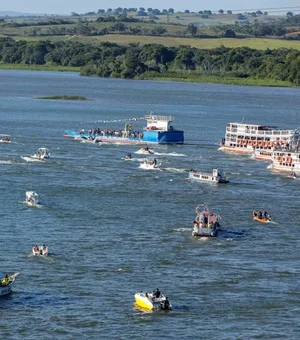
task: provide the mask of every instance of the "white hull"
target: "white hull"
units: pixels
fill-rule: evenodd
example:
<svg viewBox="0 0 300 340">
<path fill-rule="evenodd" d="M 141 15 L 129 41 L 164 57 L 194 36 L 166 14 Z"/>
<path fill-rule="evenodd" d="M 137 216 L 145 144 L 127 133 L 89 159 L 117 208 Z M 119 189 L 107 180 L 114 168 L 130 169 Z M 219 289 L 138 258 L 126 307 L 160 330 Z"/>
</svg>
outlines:
<svg viewBox="0 0 300 340">
<path fill-rule="evenodd" d="M 34 157 L 21 156 L 22 159 L 28 162 L 43 162 L 43 159 L 39 159 Z"/>
<path fill-rule="evenodd" d="M 9 284 L 9 285 L 4 287 L 0 287 L 0 296 L 4 296 L 10 294 L 12 291 L 12 287 L 13 283 Z"/>
<path fill-rule="evenodd" d="M 145 170 L 161 170 L 159 165 L 150 165 L 152 164 L 141 163 L 139 167 Z"/>
<path fill-rule="evenodd" d="M 277 151 L 274 151 L 274 153 L 272 157 L 272 162 L 270 166 L 272 169 L 280 171 L 284 171 L 292 173 L 297 172 L 295 173 L 300 173 L 300 152 Z"/>
</svg>

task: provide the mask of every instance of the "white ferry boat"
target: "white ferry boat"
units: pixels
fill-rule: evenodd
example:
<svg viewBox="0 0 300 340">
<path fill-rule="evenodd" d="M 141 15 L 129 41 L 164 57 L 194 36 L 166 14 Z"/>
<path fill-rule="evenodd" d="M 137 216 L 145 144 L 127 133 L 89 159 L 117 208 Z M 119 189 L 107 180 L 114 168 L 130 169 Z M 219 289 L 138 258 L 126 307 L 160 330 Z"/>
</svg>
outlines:
<svg viewBox="0 0 300 340">
<path fill-rule="evenodd" d="M 299 130 L 283 130 L 273 126 L 256 125 L 240 123 L 228 123 L 226 129 L 225 137 L 221 141 L 219 149 L 223 151 L 241 153 L 245 153 L 252 154 L 253 149 L 271 151 L 275 148 L 287 147 L 293 138 L 300 139 L 300 134 Z"/>
<path fill-rule="evenodd" d="M 271 160 L 274 153 L 275 152 L 287 152 L 285 151 L 292 152 L 296 152 L 300 151 L 300 143 L 299 130 L 295 130 L 295 132 L 291 139 L 289 143 L 288 142 L 285 146 L 279 145 L 275 145 L 272 150 L 256 149 L 256 148 L 253 150 L 252 157 L 253 158 L 257 160 L 269 161 Z"/>
<path fill-rule="evenodd" d="M 281 171 L 286 171 L 292 173 L 300 173 L 300 152 L 278 151 L 274 151 L 273 155 L 272 155 L 270 168 Z"/>
<path fill-rule="evenodd" d="M 193 182 L 193 181 L 198 182 L 205 182 L 219 184 L 217 183 L 224 184 L 229 182 L 227 178 L 217 169 L 213 169 L 213 172 L 211 173 L 200 172 L 192 170 L 189 173 L 189 177 L 188 179 Z"/>
</svg>

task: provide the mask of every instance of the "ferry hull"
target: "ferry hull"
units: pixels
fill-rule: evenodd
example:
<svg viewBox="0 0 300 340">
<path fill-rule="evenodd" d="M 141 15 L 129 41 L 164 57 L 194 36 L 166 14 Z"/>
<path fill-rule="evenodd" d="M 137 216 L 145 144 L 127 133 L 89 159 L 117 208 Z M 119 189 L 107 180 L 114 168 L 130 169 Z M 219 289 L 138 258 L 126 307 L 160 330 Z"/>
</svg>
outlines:
<svg viewBox="0 0 300 340">
<path fill-rule="evenodd" d="M 240 148 L 236 147 L 234 148 L 225 146 L 221 146 L 219 149 L 219 150 L 227 152 L 237 153 L 246 154 L 251 154 L 253 152 L 253 148 L 249 149 L 251 148 Z"/>
<path fill-rule="evenodd" d="M 95 135 L 94 137 L 100 140 L 105 143 L 126 144 L 144 145 L 147 144 L 184 144 L 184 131 L 145 131 L 142 139 L 136 138 L 128 138 L 109 136 Z M 78 139 L 81 137 L 89 138 L 90 136 L 87 134 L 80 134 L 79 132 L 70 130 L 65 130 L 64 136 L 70 138 Z"/>
</svg>

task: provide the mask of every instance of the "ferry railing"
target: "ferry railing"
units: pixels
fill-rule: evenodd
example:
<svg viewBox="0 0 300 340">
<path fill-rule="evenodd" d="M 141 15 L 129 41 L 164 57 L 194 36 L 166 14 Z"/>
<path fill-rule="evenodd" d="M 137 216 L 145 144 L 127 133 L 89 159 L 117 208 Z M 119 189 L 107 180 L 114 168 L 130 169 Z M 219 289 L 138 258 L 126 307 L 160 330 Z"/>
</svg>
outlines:
<svg viewBox="0 0 300 340">
<path fill-rule="evenodd" d="M 168 121 L 173 121 L 174 119 L 174 117 L 170 115 L 168 116 L 152 115 L 147 115 L 143 118 L 145 118 L 145 120 L 153 120 Z"/>
</svg>

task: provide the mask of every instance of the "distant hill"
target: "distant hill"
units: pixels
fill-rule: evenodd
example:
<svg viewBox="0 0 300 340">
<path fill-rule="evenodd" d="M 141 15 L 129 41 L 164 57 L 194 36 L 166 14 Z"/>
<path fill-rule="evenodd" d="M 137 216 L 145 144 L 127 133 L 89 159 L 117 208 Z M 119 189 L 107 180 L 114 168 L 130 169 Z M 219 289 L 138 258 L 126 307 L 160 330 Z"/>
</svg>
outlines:
<svg viewBox="0 0 300 340">
<path fill-rule="evenodd" d="M 47 14 L 39 13 L 26 13 L 10 11 L 0 11 L 0 17 L 7 17 L 5 16 L 12 17 L 29 16 L 44 16 Z M 49 16 L 51 16 L 50 14 Z"/>
</svg>

